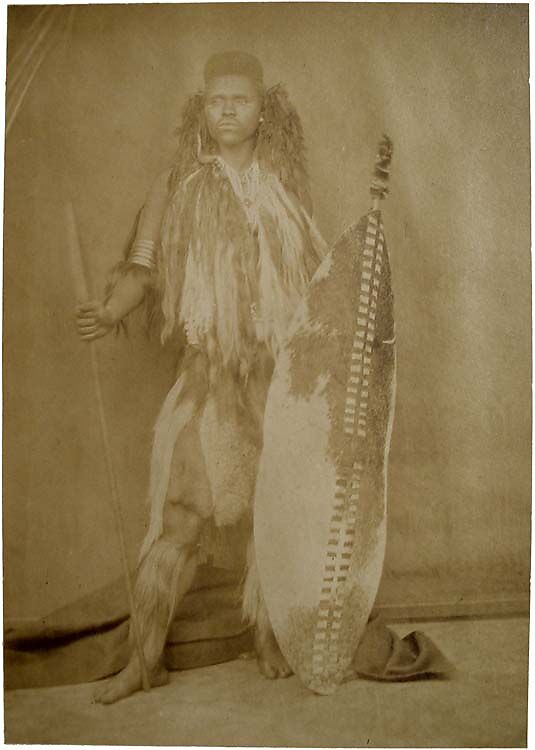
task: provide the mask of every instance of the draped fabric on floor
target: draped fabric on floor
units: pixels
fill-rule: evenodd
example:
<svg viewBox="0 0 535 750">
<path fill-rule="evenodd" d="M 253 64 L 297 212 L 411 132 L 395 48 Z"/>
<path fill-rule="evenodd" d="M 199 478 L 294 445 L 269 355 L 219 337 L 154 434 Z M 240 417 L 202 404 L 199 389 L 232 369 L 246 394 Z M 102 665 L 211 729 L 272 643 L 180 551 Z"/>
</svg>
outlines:
<svg viewBox="0 0 535 750">
<path fill-rule="evenodd" d="M 11 689 L 81 683 L 107 677 L 125 666 L 129 655 L 127 599 L 123 580 L 119 580 L 73 604 L 59 610 L 30 627 L 19 626 L 8 629 L 5 635 L 5 683 L 7 689 Z M 171 627 L 165 654 L 168 669 L 186 669 L 229 661 L 252 651 L 252 632 L 242 620 L 240 599 L 241 582 L 236 572 L 203 566 L 199 570 L 193 589 L 185 598 Z M 450 674 L 451 668 L 446 658 L 424 634 L 416 632 L 401 639 L 385 626 L 379 617 L 373 616 L 369 623 L 352 665 L 353 676 L 394 681 L 436 676 L 443 677 Z"/>
</svg>

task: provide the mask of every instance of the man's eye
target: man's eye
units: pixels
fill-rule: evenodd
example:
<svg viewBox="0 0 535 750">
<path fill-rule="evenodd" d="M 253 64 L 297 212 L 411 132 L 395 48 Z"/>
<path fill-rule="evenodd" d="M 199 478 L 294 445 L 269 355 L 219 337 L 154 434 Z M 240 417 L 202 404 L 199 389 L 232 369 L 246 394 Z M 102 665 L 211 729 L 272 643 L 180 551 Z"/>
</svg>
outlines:
<svg viewBox="0 0 535 750">
<path fill-rule="evenodd" d="M 244 105 L 248 103 L 249 100 L 247 98 L 243 97 L 239 97 L 236 99 L 236 103 L 240 105 Z"/>
<path fill-rule="evenodd" d="M 212 106 L 221 104 L 222 100 L 220 97 L 213 97 L 209 99 L 209 105 Z"/>
</svg>

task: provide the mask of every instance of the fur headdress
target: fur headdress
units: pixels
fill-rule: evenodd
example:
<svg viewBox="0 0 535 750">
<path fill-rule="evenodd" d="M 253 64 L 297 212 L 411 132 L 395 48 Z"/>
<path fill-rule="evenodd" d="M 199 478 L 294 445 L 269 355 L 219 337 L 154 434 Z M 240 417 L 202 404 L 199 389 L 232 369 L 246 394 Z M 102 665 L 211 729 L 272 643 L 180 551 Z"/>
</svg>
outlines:
<svg viewBox="0 0 535 750">
<path fill-rule="evenodd" d="M 223 76 L 236 75 L 244 76 L 248 77 L 259 91 L 262 91 L 264 86 L 263 77 L 263 70 L 260 62 L 255 56 L 245 52 L 239 51 L 227 51 L 222 53 L 217 53 L 211 56 L 206 63 L 204 70 L 204 81 L 206 85 L 215 78 Z"/>
</svg>

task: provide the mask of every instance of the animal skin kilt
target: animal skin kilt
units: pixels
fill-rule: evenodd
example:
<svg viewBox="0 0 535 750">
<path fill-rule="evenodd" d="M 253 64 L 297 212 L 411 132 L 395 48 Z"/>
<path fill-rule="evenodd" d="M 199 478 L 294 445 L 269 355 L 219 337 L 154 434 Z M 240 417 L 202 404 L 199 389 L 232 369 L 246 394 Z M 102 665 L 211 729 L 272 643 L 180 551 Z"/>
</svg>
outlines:
<svg viewBox="0 0 535 750">
<path fill-rule="evenodd" d="M 235 380 L 221 376 L 218 384 L 210 386 L 208 380 L 209 365 L 206 354 L 190 345 L 183 356 L 176 381 L 165 400 L 155 425 L 150 473 L 149 497 L 151 501 L 149 528 L 141 549 L 140 559 L 144 559 L 153 544 L 163 534 L 163 511 L 167 498 L 178 498 L 186 507 L 190 507 L 203 518 L 199 556 L 200 563 L 209 561 L 218 567 L 231 568 L 244 563 L 239 548 L 244 533 L 250 525 L 250 513 L 262 440 L 262 415 L 273 368 L 273 360 L 267 352 L 250 373 L 247 384 L 237 396 Z"/>
</svg>

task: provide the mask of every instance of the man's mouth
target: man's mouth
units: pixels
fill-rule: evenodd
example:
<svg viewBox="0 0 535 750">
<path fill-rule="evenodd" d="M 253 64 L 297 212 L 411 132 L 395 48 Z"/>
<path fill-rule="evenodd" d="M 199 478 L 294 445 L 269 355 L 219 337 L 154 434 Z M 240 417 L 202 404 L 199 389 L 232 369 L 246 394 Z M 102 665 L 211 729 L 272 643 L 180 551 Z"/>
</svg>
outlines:
<svg viewBox="0 0 535 750">
<path fill-rule="evenodd" d="M 218 124 L 218 128 L 224 129 L 231 128 L 235 128 L 239 125 L 234 121 L 223 121 Z"/>
</svg>

